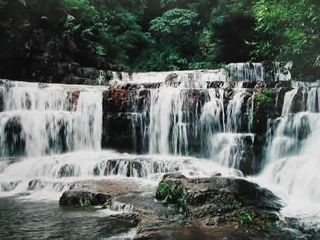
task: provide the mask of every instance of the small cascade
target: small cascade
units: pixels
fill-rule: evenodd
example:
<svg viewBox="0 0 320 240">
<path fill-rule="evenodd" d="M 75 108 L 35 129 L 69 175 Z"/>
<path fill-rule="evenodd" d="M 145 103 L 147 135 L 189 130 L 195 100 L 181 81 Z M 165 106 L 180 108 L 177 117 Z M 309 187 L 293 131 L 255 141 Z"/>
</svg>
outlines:
<svg viewBox="0 0 320 240">
<path fill-rule="evenodd" d="M 6 86 L 3 96 L 4 102 L 4 111 L 0 113 L 0 156 L 22 155 L 37 156 L 53 153 L 63 152 L 82 149 L 100 149 L 102 125 L 102 93 L 93 91 L 76 91 L 70 90 L 58 85 L 53 85 L 49 87 L 44 85 L 27 84 L 23 85 L 16 83 L 11 86 Z"/>
<path fill-rule="evenodd" d="M 175 75 L 179 79 L 185 78 L 188 76 L 203 82 L 214 82 L 221 81 L 223 82 L 232 81 L 236 82 L 247 81 L 257 82 L 262 81 L 287 81 L 291 80 L 291 76 L 290 72 L 292 65 L 290 62 L 283 66 L 279 62 L 261 63 L 255 63 L 250 62 L 246 63 L 231 63 L 227 65 L 223 68 L 214 70 L 209 69 L 193 70 L 176 71 L 164 72 L 152 72 L 140 73 L 134 72 L 130 73 L 126 72 L 112 72 L 112 80 L 117 82 L 121 81 L 133 83 L 161 83 L 165 82 L 170 78 Z"/>
<path fill-rule="evenodd" d="M 171 151 L 175 154 L 187 154 L 188 149 L 187 128 L 188 122 L 186 118 L 189 111 L 183 112 L 184 103 L 187 96 L 180 88 L 164 87 L 151 92 L 150 122 L 149 128 L 150 144 L 150 152 L 153 153 L 169 154 Z"/>
<path fill-rule="evenodd" d="M 229 72 L 229 78 L 234 81 L 263 81 L 264 79 L 265 70 L 263 64 L 261 63 L 231 63 L 226 66 Z"/>
<path fill-rule="evenodd" d="M 311 223 L 320 217 L 320 192 L 317 184 L 320 180 L 318 170 L 320 167 L 319 155 L 320 155 L 319 145 L 320 133 L 320 115 L 318 103 L 319 99 L 318 95 L 319 87 L 298 87 L 286 93 L 281 117 L 273 122 L 270 127 L 273 134 L 269 139 L 267 150 L 265 170 L 262 172 L 260 181 L 281 194 L 287 205 L 284 211 L 287 214 L 297 216 L 302 218 L 307 222 Z"/>
<path fill-rule="evenodd" d="M 134 178 L 144 180 L 157 181 L 166 173 L 180 172 L 189 177 L 210 176 L 219 173 L 226 175 L 237 176 L 242 176 L 240 172 L 231 169 L 223 168 L 213 163 L 206 163 L 207 161 L 199 159 L 182 157 L 149 155 L 141 156 L 123 154 L 111 151 L 83 151 L 57 155 L 35 157 L 12 161 L 2 161 L 0 176 L 0 196 L 7 195 L 9 196 L 21 193 L 31 193 L 35 191 L 52 191 L 58 193 L 68 189 L 74 181 L 89 180 L 87 179 L 100 180 L 106 178 Z"/>
<path fill-rule="evenodd" d="M 101 150 L 102 122 L 102 96 L 101 92 L 95 92 L 89 91 L 87 92 L 81 92 L 79 98 L 75 114 L 76 114 L 75 126 L 73 127 L 75 134 L 75 144 L 74 149 L 79 150 L 88 149 Z"/>
<path fill-rule="evenodd" d="M 180 81 L 179 86 L 173 86 L 168 83 L 159 88 L 151 91 L 150 106 L 150 122 L 148 130 L 149 140 L 149 149 L 151 153 L 186 155 L 198 153 L 198 156 L 209 158 L 225 166 L 240 169 L 242 159 L 246 159 L 245 155 L 251 152 L 254 139 L 254 135 L 250 133 L 250 123 L 249 118 L 253 113 L 253 98 L 247 90 L 239 83 L 231 92 L 229 88 L 223 88 L 212 89 L 203 84 L 202 79 L 192 79 L 191 75 Z"/>
<path fill-rule="evenodd" d="M 106 79 L 105 72 L 102 70 L 99 71 L 99 77 L 98 75 L 97 81 L 98 85 L 101 85 L 105 83 L 106 81 Z"/>
<path fill-rule="evenodd" d="M 225 166 L 240 169 L 242 160 L 248 158 L 247 154 L 251 151 L 254 140 L 254 135 L 250 133 L 250 125 L 247 125 L 245 130 L 242 123 L 249 122 L 248 119 L 243 119 L 243 107 L 247 107 L 248 115 L 252 114 L 253 108 L 251 99 L 246 100 L 247 93 L 246 93 L 245 89 L 239 88 L 235 90 L 235 92 L 232 97 L 226 104 L 223 97 L 226 93 L 222 89 L 216 90 L 210 90 L 210 100 L 204 105 L 200 119 L 201 130 L 204 141 L 202 145 L 203 147 L 202 152 L 206 154 L 208 157 Z"/>
<path fill-rule="evenodd" d="M 228 73 L 228 81 L 255 81 L 253 82 L 261 81 L 287 81 L 291 80 L 291 75 L 290 71 L 292 67 L 292 63 L 288 62 L 287 64 L 283 65 L 278 62 L 274 62 L 256 63 L 249 62 L 247 63 L 231 63 L 225 66 Z"/>
<path fill-rule="evenodd" d="M 113 76 L 112 80 L 117 81 L 121 81 L 135 83 L 153 83 L 158 82 L 162 83 L 166 81 L 169 77 L 175 76 L 179 79 L 188 78 L 191 74 L 191 78 L 199 80 L 203 82 L 218 81 L 227 81 L 227 76 L 226 71 L 222 69 L 216 70 L 193 70 L 181 71 L 159 72 L 134 73 L 120 72 L 113 72 Z"/>
</svg>

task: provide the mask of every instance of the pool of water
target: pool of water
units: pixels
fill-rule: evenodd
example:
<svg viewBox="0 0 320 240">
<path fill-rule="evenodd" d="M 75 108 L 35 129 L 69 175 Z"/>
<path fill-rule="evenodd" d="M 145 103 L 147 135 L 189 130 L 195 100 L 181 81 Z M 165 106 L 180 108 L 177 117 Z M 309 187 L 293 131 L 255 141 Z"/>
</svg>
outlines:
<svg viewBox="0 0 320 240">
<path fill-rule="evenodd" d="M 37 202 L 26 201 L 15 198 L 0 198 L 0 239 L 106 239 L 117 236 L 124 236 L 134 228 L 130 223 L 123 220 L 115 213 L 108 210 L 89 209 L 85 210 L 79 209 L 61 208 L 58 203 L 53 201 Z"/>
</svg>

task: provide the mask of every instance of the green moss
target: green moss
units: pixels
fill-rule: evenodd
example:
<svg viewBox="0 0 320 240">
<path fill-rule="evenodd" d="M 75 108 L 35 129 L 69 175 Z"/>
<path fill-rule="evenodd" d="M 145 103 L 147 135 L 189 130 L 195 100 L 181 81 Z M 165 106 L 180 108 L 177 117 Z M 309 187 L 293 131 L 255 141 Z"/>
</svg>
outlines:
<svg viewBox="0 0 320 240">
<path fill-rule="evenodd" d="M 161 182 L 158 187 L 157 190 L 157 198 L 166 202 L 170 202 L 174 201 L 176 193 L 175 194 L 176 185 L 174 183 L 170 184 L 167 182 Z"/>
<path fill-rule="evenodd" d="M 249 213 L 251 212 L 245 212 L 247 213 L 243 213 L 238 216 L 238 224 L 241 225 L 250 224 L 254 222 L 254 218 L 253 214 Z"/>
<path fill-rule="evenodd" d="M 91 207 L 91 203 L 89 199 L 87 198 L 80 198 L 80 207 L 82 208 L 86 208 Z"/>
<path fill-rule="evenodd" d="M 161 182 L 158 187 L 156 193 L 156 197 L 161 200 L 162 200 L 167 203 L 172 203 L 177 205 L 177 207 L 186 212 L 187 212 L 188 197 L 188 193 L 186 189 L 182 186 L 176 184 L 172 182 Z"/>
<path fill-rule="evenodd" d="M 275 94 L 273 90 L 274 89 L 263 89 L 262 91 L 255 96 L 255 100 L 257 105 L 258 110 L 260 108 L 264 108 L 266 109 L 274 107 L 275 101 Z"/>
</svg>

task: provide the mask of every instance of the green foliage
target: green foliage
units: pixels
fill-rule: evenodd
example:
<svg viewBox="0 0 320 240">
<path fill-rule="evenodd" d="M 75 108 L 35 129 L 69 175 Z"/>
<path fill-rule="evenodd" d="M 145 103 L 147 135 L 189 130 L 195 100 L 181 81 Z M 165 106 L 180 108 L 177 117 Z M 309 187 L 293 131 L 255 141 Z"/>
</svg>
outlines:
<svg viewBox="0 0 320 240">
<path fill-rule="evenodd" d="M 187 212 L 188 197 L 188 193 L 186 189 L 179 185 L 174 184 L 176 183 L 161 182 L 158 187 L 157 190 L 157 197 L 165 202 L 170 203 L 175 203 L 180 209 L 181 210 Z"/>
<path fill-rule="evenodd" d="M 192 11 L 190 10 L 183 9 L 179 9 L 175 8 L 164 13 L 162 16 L 155 19 L 151 21 L 151 25 L 150 30 L 165 35 L 163 36 L 173 35 L 175 36 L 180 34 L 182 30 L 183 31 L 189 31 L 193 29 L 196 24 L 195 21 L 198 15 Z"/>
<path fill-rule="evenodd" d="M 293 61 L 295 77 L 308 76 L 304 79 L 320 78 L 320 2 L 316 0 L 256 0 L 227 0 L 223 1 L 201 0 L 188 1 L 184 0 L 129 0 L 113 1 L 79 0 L 0 0 L 0 48 L 1 52 L 0 61 L 4 63 L 0 67 L 1 77 L 15 77 L 26 74 L 31 67 L 40 66 L 39 61 L 49 50 L 49 59 L 44 59 L 44 65 L 59 62 L 71 62 L 86 66 L 101 67 L 101 62 L 121 66 L 126 70 L 147 71 L 211 68 L 230 62 L 257 61 L 279 61 L 284 62 Z M 21 67 L 19 72 L 16 68 L 16 63 Z"/>
<path fill-rule="evenodd" d="M 244 213 L 240 215 L 238 219 L 238 223 L 241 225 L 250 224 L 254 221 L 254 218 L 252 214 L 247 212 L 248 213 Z"/>
<path fill-rule="evenodd" d="M 170 184 L 165 182 L 161 182 L 158 187 L 157 192 L 159 195 L 160 199 L 164 200 L 169 202 L 174 200 L 175 196 L 175 192 L 176 186 L 175 184 Z"/>
<path fill-rule="evenodd" d="M 82 199 L 84 198 L 80 198 L 80 207 L 82 208 L 86 208 L 91 207 L 91 203 L 89 199 L 87 198 Z"/>
<path fill-rule="evenodd" d="M 319 61 L 319 53 L 320 40 L 319 36 L 320 32 L 320 5 L 319 1 L 309 0 L 295 0 L 291 1 L 283 0 L 276 1 L 270 0 L 260 0 L 254 5 L 253 9 L 257 24 L 256 29 L 257 33 L 262 33 L 265 37 L 256 44 L 256 49 L 252 52 L 260 57 L 264 53 L 273 57 L 278 60 L 283 61 L 292 60 L 298 72 L 297 76 L 299 77 L 303 74 L 320 76 Z"/>
<path fill-rule="evenodd" d="M 258 106 L 258 108 L 270 109 L 270 108 L 274 107 L 274 94 L 273 89 L 263 89 L 262 91 L 255 96 L 256 103 Z"/>
</svg>

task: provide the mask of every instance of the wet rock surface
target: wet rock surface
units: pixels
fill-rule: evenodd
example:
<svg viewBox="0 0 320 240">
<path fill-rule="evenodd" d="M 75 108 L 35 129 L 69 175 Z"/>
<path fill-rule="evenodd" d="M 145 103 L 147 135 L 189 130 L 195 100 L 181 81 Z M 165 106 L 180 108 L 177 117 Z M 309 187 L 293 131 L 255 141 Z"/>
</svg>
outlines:
<svg viewBox="0 0 320 240">
<path fill-rule="evenodd" d="M 227 178 L 219 176 L 209 178 L 189 179 L 179 174 L 170 174 L 164 176 L 163 180 L 160 183 L 156 193 L 156 199 L 163 200 L 169 198 L 171 203 L 179 203 L 183 197 L 184 202 L 179 204 L 186 210 L 184 210 L 194 218 L 205 218 L 208 224 L 218 225 L 221 220 L 228 220 L 234 219 L 238 215 L 240 211 L 246 210 L 250 214 L 262 219 L 271 220 L 278 220 L 276 213 L 280 210 L 281 206 L 278 199 L 273 193 L 266 189 L 261 188 L 256 184 L 247 181 L 243 179 L 231 178 Z M 168 188 L 170 189 L 169 193 L 163 188 Z"/>
<path fill-rule="evenodd" d="M 233 178 L 226 178 L 219 175 L 209 178 L 189 179 L 180 174 L 169 174 L 164 176 L 158 187 L 154 185 L 144 184 L 136 180 L 120 179 L 116 180 L 84 181 L 75 183 L 70 190 L 64 193 L 60 200 L 61 205 L 78 206 L 80 198 L 100 197 L 95 202 L 102 203 L 101 199 L 106 202 L 101 206 L 116 211 L 120 211 L 120 215 L 115 215 L 115 219 L 130 223 L 130 227 L 134 227 L 138 230 L 135 239 L 289 239 L 309 239 L 298 230 L 288 228 L 288 224 L 283 222 L 279 218 L 279 211 L 282 206 L 278 199 L 272 192 L 246 180 Z"/>
<path fill-rule="evenodd" d="M 61 207 L 62 206 L 73 206 L 77 207 L 94 206 L 102 205 L 106 203 L 110 200 L 111 197 L 107 195 L 100 193 L 95 193 L 86 191 L 78 190 L 70 190 L 65 192 L 64 192 L 59 201 Z"/>
</svg>

